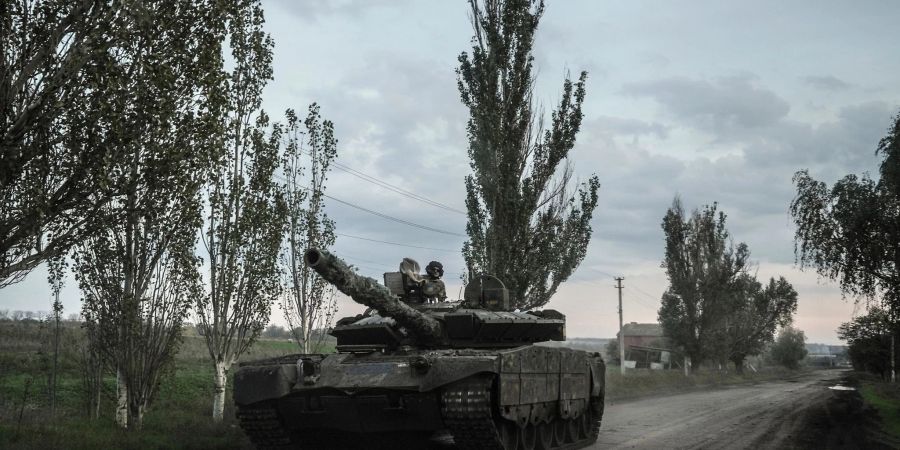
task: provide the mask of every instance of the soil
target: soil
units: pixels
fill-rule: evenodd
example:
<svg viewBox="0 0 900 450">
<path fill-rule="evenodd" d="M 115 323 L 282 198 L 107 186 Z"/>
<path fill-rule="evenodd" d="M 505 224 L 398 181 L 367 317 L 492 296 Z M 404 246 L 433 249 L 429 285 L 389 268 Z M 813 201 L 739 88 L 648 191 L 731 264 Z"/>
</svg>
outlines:
<svg viewBox="0 0 900 450">
<path fill-rule="evenodd" d="M 856 390 L 832 390 L 828 388 L 840 384 L 851 387 L 856 384 L 847 371 L 831 370 L 808 373 L 794 380 L 770 382 L 613 403 L 607 404 L 599 440 L 591 449 L 701 449 L 880 449 L 900 448 L 900 443 L 878 432 L 876 412 L 866 406 Z"/>
</svg>

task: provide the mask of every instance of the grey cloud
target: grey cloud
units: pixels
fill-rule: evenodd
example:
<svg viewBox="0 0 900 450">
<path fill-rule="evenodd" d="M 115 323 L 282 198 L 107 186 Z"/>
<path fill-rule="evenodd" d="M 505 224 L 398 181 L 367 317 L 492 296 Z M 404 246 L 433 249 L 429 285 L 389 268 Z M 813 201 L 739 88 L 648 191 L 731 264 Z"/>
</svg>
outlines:
<svg viewBox="0 0 900 450">
<path fill-rule="evenodd" d="M 667 144 L 658 139 L 634 140 L 634 129 L 646 131 L 652 128 L 645 126 L 611 126 L 620 121 L 602 118 L 587 122 L 577 148 L 581 166 L 596 167 L 603 184 L 600 203 L 592 223 L 595 231 L 587 263 L 623 266 L 662 259 L 663 236 L 659 224 L 674 195 L 679 193 L 688 209 L 718 201 L 721 210 L 729 215 L 728 226 L 735 240 L 747 242 L 754 253 L 754 260 L 793 264 L 793 226 L 787 211 L 789 203 L 795 194 L 791 176 L 800 169 L 809 167 L 814 176 L 830 183 L 844 174 L 875 170 L 878 160 L 874 152 L 875 145 L 884 134 L 894 111 L 890 105 L 880 102 L 859 104 L 841 109 L 833 121 L 817 126 L 784 118 L 752 132 L 745 130 L 718 130 L 715 137 L 731 150 L 724 156 L 713 157 L 698 151 L 690 160 L 665 156 L 658 146 Z"/>
<path fill-rule="evenodd" d="M 835 120 L 815 126 L 801 122 L 785 120 L 760 135 L 744 137 L 744 153 L 750 165 L 767 170 L 781 166 L 788 166 L 796 169 L 809 168 L 813 173 L 831 180 L 844 174 L 875 170 L 877 162 L 875 147 L 885 133 L 896 107 L 883 102 L 867 102 L 839 109 Z"/>
<path fill-rule="evenodd" d="M 310 89 L 302 93 L 303 97 L 314 99 L 321 105 L 323 116 L 333 121 L 339 142 L 338 162 L 404 189 L 462 210 L 464 197 L 463 178 L 468 171 L 465 126 L 467 115 L 458 98 L 453 66 L 440 64 L 430 60 L 412 59 L 407 55 L 371 54 L 329 88 Z M 401 259 L 408 256 L 421 261 L 442 260 L 448 273 L 464 271 L 460 251 L 464 237 L 436 233 L 390 221 L 333 201 L 327 201 L 327 212 L 335 221 L 340 233 L 411 245 L 455 250 L 451 253 L 401 247 L 339 236 L 335 251 L 361 256 L 369 262 L 351 256 L 348 261 L 359 265 L 361 273 L 379 278 L 383 272 L 394 269 Z M 330 195 L 385 214 L 430 227 L 465 235 L 465 216 L 428 205 L 360 180 L 335 169 L 329 179 L 328 191 Z"/>
<path fill-rule="evenodd" d="M 624 84 L 623 93 L 637 97 L 647 97 L 655 100 L 675 119 L 704 130 L 716 132 L 733 129 L 752 129 L 771 125 L 787 115 L 790 107 L 786 101 L 770 90 L 758 87 L 750 76 L 722 77 L 711 81 L 676 77 L 653 81 Z"/>
<path fill-rule="evenodd" d="M 285 2 L 277 2 L 267 1 L 266 10 L 274 10 L 273 6 L 284 8 L 301 19 L 313 22 L 320 19 L 334 16 L 349 17 L 358 17 L 371 10 L 388 6 L 395 7 L 407 0 L 292 0 Z"/>
<path fill-rule="evenodd" d="M 830 75 L 820 76 L 811 76 L 813 75 L 802 78 L 803 82 L 817 89 L 828 91 L 841 91 L 849 89 L 852 85 L 836 77 Z"/>
<path fill-rule="evenodd" d="M 644 136 L 655 136 L 661 139 L 667 138 L 670 130 L 669 127 L 657 122 L 646 122 L 641 120 L 635 119 L 611 116 L 600 116 L 589 121 L 586 128 L 594 132 L 624 135 L 635 137 Z"/>
</svg>

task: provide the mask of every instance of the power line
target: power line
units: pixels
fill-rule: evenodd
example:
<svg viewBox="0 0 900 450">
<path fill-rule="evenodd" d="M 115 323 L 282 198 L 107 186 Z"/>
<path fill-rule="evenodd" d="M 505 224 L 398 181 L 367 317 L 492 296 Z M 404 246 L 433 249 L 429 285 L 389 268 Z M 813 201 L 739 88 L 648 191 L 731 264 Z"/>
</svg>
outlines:
<svg viewBox="0 0 900 450">
<path fill-rule="evenodd" d="M 386 241 L 375 239 L 358 236 L 351 235 L 340 233 L 334 233 L 339 236 L 368 241 L 392 245 L 412 248 L 429 250 L 454 253 L 459 250 L 453 250 L 420 246 Z"/>
<path fill-rule="evenodd" d="M 332 200 L 343 204 L 363 211 L 386 219 L 410 226 L 437 233 L 461 237 L 467 237 L 461 234 L 435 228 L 419 224 L 374 211 L 358 205 L 336 198 L 327 194 L 322 193 L 323 196 Z"/>
<path fill-rule="evenodd" d="M 375 211 L 369 209 L 337 198 L 321 192 L 321 195 L 327 198 L 350 207 L 393 221 L 413 227 L 437 233 L 461 237 L 465 237 L 464 235 L 419 224 Z M 286 182 L 283 176 L 276 175 L 282 182 Z M 309 191 L 309 188 L 298 188 L 304 190 Z"/>
<path fill-rule="evenodd" d="M 345 172 L 358 178 L 412 199 L 455 213 L 465 215 L 465 212 L 448 205 L 441 203 L 391 184 L 340 163 L 332 160 L 331 164 Z M 306 153 L 301 150 L 302 153 Z"/>
</svg>

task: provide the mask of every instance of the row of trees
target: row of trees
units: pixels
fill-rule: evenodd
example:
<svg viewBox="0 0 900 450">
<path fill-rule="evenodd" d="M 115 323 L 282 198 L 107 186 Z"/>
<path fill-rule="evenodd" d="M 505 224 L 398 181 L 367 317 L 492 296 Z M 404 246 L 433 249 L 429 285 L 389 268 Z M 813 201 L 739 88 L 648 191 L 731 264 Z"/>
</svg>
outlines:
<svg viewBox="0 0 900 450">
<path fill-rule="evenodd" d="M 22 320 L 29 320 L 42 321 L 54 315 L 53 313 L 46 311 L 31 311 L 15 310 L 11 311 L 5 309 L 0 311 L 0 321 L 7 320 L 17 321 Z M 81 318 L 79 314 L 74 313 L 70 313 L 62 320 L 70 322 L 80 322 Z"/>
<path fill-rule="evenodd" d="M 267 325 L 272 303 L 280 300 L 290 320 L 297 316 L 297 341 L 309 351 L 313 328 L 326 325 L 334 308 L 333 297 L 314 276 L 296 267 L 305 247 L 333 244 L 333 225 L 322 210 L 323 181 L 337 149 L 331 122 L 322 120 L 315 104 L 302 124 L 293 111 L 286 112 L 286 125 L 272 122 L 261 108 L 263 88 L 272 77 L 272 39 L 263 31 L 264 15 L 258 0 L 233 2 L 165 0 L 118 5 L 89 1 L 38 0 L 15 3 L 0 11 L 0 27 L 12 40 L 3 45 L 0 72 L 0 200 L 5 206 L 0 215 L 0 287 L 18 281 L 39 264 L 50 261 L 55 292 L 59 291 L 67 258 L 71 258 L 76 279 L 84 296 L 83 313 L 94 350 L 118 374 L 118 423 L 139 429 L 167 364 L 171 361 L 186 317 L 195 311 L 215 370 L 214 418 L 221 421 L 228 370 Z M 312 161 L 309 171 L 301 161 Z"/>
<path fill-rule="evenodd" d="M 704 360 L 722 364 L 732 361 L 737 371 L 741 372 L 747 356 L 760 354 L 773 339 L 777 328 L 789 325 L 797 306 L 797 293 L 789 282 L 782 277 L 770 279 L 766 284 L 759 282 L 751 272 L 750 251 L 745 243 L 734 244 L 725 226 L 726 215 L 718 211 L 715 203 L 686 214 L 680 200 L 676 197 L 663 220 L 662 227 L 666 237 L 665 259 L 662 264 L 669 280 L 669 286 L 663 295 L 658 315 L 665 335 L 684 351 L 693 367 L 698 367 Z"/>
</svg>

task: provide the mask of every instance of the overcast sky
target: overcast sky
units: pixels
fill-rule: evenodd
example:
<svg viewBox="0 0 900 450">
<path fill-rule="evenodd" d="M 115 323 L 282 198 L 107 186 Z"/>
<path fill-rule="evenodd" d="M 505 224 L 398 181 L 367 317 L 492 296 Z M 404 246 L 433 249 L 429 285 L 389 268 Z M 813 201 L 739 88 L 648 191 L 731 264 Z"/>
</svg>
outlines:
<svg viewBox="0 0 900 450">
<path fill-rule="evenodd" d="M 549 110 L 558 100 L 565 73 L 589 72 L 582 131 L 570 158 L 580 180 L 596 173 L 602 182 L 600 201 L 592 222 L 594 234 L 584 263 L 547 306 L 568 315 L 568 336 L 613 337 L 618 326 L 613 275 L 624 275 L 624 321 L 653 322 L 667 280 L 661 266 L 664 238 L 659 224 L 676 193 L 688 209 L 718 201 L 734 239 L 748 243 L 760 278 L 784 275 L 800 293 L 796 324 L 812 342 L 839 343 L 834 330 L 856 312 L 852 298 L 844 301 L 835 285 L 795 266 L 789 204 L 793 196 L 792 174 L 806 167 L 815 178 L 831 183 L 846 173 L 876 172 L 878 161 L 874 149 L 900 106 L 900 10 L 894 1 L 847 2 L 815 1 L 694 2 L 642 1 L 619 2 L 549 0 L 535 40 L 536 98 Z M 314 101 L 321 105 L 323 116 L 333 121 L 339 142 L 338 163 L 459 210 L 463 210 L 463 177 L 469 172 L 465 130 L 467 112 L 459 100 L 454 71 L 460 51 L 468 50 L 471 31 L 465 1 L 265 1 L 267 28 L 275 40 L 274 79 L 265 92 L 264 108 L 277 119 L 287 107 L 303 112 Z M 459 250 L 464 239 L 465 215 L 421 203 L 336 169 L 329 180 L 328 193 L 338 199 L 453 234 L 432 232 L 390 221 L 331 200 L 326 207 L 340 234 L 334 251 L 371 277 L 395 269 L 403 257 L 443 261 L 451 297 L 459 293 L 458 273 L 465 269 Z M 24 281 L 0 291 L 0 309 L 49 310 L 45 271 L 37 270 Z M 64 293 L 67 312 L 79 311 L 79 293 L 71 279 Z M 343 298 L 339 315 L 355 314 L 363 309 Z M 434 250 L 396 246 L 357 238 L 409 244 Z"/>
</svg>

